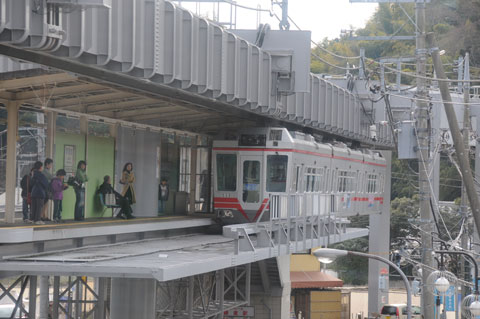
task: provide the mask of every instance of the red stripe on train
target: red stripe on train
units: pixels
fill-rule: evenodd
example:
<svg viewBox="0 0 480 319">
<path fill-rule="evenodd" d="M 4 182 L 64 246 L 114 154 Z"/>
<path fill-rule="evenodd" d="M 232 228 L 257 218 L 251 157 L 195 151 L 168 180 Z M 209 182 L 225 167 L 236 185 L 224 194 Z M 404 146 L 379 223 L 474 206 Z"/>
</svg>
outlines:
<svg viewBox="0 0 480 319">
<path fill-rule="evenodd" d="M 218 147 L 212 149 L 218 151 L 256 151 L 265 152 L 263 151 L 272 152 L 293 152 L 303 154 L 314 155 L 316 156 L 330 158 L 362 163 L 375 166 L 385 167 L 387 165 L 373 162 L 369 162 L 356 159 L 352 159 L 340 156 L 333 156 L 329 154 L 318 153 L 309 151 L 301 150 L 286 149 L 264 148 L 246 148 L 224 147 Z"/>
</svg>

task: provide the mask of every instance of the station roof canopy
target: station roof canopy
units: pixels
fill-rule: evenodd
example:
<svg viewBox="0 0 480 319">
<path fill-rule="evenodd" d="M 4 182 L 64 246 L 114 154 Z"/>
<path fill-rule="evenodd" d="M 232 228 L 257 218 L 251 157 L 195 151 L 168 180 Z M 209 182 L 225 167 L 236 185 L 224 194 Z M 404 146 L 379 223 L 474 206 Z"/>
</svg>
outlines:
<svg viewBox="0 0 480 319">
<path fill-rule="evenodd" d="M 13 62 L 8 58 L 0 56 L 0 70 L 15 70 L 10 72 L 0 73 L 0 103 L 7 103 L 11 101 L 17 101 L 21 103 L 22 107 L 37 110 L 55 111 L 61 114 L 80 115 L 85 114 L 90 119 L 114 123 L 122 121 L 203 134 L 215 134 L 225 128 L 231 129 L 237 127 L 261 125 L 254 117 L 239 112 L 233 113 L 226 109 L 222 110 L 203 106 L 191 101 L 186 100 L 184 94 L 173 97 L 147 92 L 141 89 L 117 85 L 93 78 L 65 72 L 32 64 Z"/>
</svg>

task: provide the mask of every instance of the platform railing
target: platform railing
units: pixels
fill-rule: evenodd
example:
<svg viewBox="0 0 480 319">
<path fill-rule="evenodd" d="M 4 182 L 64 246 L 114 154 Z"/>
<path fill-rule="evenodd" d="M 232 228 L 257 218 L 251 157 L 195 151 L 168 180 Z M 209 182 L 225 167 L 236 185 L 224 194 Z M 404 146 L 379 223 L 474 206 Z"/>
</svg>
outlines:
<svg viewBox="0 0 480 319">
<path fill-rule="evenodd" d="M 337 217 L 334 213 L 329 211 L 328 201 L 330 195 L 317 193 L 298 194 L 272 193 L 269 198 L 256 222 L 252 223 L 224 226 L 223 232 L 225 236 L 236 240 L 235 253 L 243 251 L 255 251 L 260 248 L 269 248 L 273 256 L 278 254 L 281 248 L 288 253 L 304 251 L 313 247 L 328 244 L 333 236 L 339 236 L 346 231 L 346 225 L 350 222 L 346 219 Z"/>
</svg>

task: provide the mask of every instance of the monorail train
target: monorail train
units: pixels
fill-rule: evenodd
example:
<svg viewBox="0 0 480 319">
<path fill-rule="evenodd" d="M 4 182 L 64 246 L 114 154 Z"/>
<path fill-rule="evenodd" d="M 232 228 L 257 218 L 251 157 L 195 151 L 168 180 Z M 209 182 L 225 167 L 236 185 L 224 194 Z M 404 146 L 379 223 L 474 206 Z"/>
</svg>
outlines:
<svg viewBox="0 0 480 319">
<path fill-rule="evenodd" d="M 240 132 L 236 140 L 214 140 L 213 149 L 214 195 L 214 207 L 216 215 L 224 224 L 231 224 L 255 222 L 261 217 L 261 221 L 268 220 L 270 207 L 269 198 L 272 195 L 302 196 L 312 203 L 301 207 L 308 210 L 308 215 L 323 215 L 348 216 L 380 212 L 383 206 L 386 162 L 381 154 L 374 152 L 353 150 L 342 144 L 334 145 L 317 143 L 312 136 L 296 132 L 290 132 L 285 128 L 253 128 Z"/>
</svg>

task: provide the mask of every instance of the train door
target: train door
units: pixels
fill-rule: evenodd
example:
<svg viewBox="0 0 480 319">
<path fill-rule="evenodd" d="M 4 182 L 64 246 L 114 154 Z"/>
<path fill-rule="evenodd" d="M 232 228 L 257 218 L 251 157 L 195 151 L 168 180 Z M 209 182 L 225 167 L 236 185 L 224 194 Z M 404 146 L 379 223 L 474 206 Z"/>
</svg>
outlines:
<svg viewBox="0 0 480 319">
<path fill-rule="evenodd" d="M 241 168 L 242 184 L 241 189 L 242 193 L 240 197 L 242 205 L 245 211 L 254 211 L 254 213 L 258 210 L 260 206 L 263 201 L 263 194 L 262 189 L 264 188 L 263 183 L 262 173 L 263 171 L 262 167 L 263 157 L 261 156 L 246 155 L 240 157 L 241 161 Z"/>
</svg>

